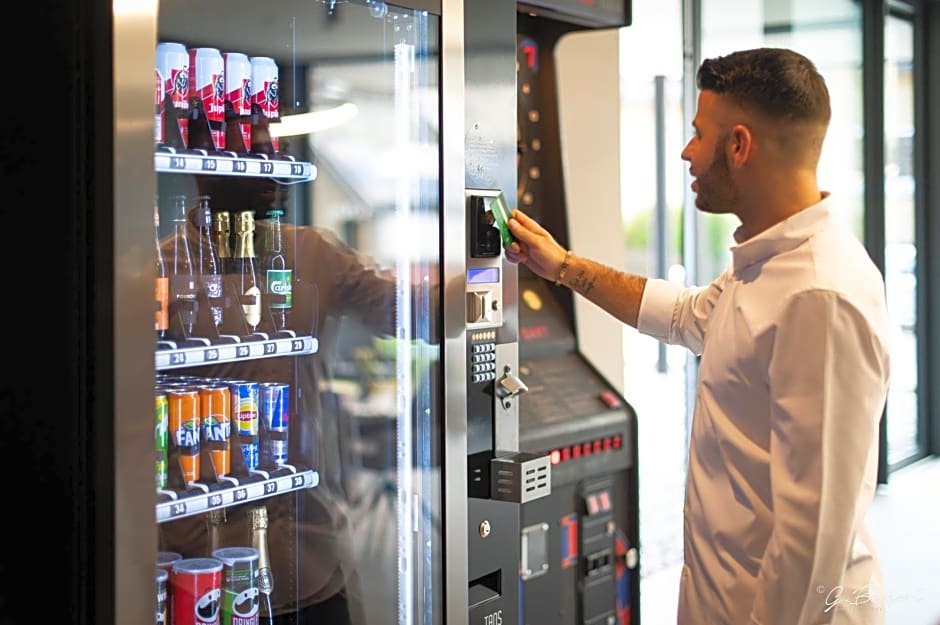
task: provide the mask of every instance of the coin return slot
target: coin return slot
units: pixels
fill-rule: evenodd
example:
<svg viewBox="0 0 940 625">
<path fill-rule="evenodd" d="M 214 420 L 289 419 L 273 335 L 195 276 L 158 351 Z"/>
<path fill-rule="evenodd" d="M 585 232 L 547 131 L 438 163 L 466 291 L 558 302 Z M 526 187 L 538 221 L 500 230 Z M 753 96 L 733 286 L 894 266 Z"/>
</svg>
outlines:
<svg viewBox="0 0 940 625">
<path fill-rule="evenodd" d="M 469 607 L 472 609 L 501 596 L 501 571 L 498 570 L 469 582 Z"/>
</svg>

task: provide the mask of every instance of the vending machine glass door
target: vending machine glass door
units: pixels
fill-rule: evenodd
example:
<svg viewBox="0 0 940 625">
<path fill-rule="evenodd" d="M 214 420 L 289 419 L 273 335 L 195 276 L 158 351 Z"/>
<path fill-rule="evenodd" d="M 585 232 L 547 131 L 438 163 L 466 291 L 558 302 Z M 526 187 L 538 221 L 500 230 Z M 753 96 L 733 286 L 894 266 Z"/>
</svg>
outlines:
<svg viewBox="0 0 940 625">
<path fill-rule="evenodd" d="M 371 0 L 246 2 L 241 0 L 161 0 L 155 57 L 154 150 L 157 190 L 153 211 L 158 272 L 155 322 L 158 569 L 168 623 L 432 625 L 443 621 L 441 350 L 441 19 L 427 10 Z"/>
</svg>

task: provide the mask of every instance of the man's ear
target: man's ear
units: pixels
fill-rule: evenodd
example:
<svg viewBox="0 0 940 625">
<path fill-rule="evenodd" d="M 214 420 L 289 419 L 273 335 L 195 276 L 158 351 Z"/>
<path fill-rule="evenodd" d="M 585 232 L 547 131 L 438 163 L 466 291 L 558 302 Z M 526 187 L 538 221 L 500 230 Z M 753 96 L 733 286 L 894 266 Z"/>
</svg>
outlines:
<svg viewBox="0 0 940 625">
<path fill-rule="evenodd" d="M 731 129 L 727 146 L 729 163 L 730 166 L 739 168 L 745 165 L 751 156 L 754 145 L 754 137 L 750 128 L 744 124 L 735 124 Z"/>
</svg>

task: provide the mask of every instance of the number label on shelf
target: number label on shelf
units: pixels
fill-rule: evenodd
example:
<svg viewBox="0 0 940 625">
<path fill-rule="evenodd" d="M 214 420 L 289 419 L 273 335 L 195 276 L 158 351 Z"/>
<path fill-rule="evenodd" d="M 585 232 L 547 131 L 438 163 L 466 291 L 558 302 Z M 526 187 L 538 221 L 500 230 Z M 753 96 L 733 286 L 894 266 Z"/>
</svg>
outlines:
<svg viewBox="0 0 940 625">
<path fill-rule="evenodd" d="M 171 504 L 169 508 L 170 517 L 177 517 L 181 516 L 186 515 L 187 511 L 187 502 L 176 502 Z"/>
<path fill-rule="evenodd" d="M 219 169 L 217 160 L 213 158 L 202 158 L 202 171 L 215 171 Z"/>
<path fill-rule="evenodd" d="M 185 365 L 187 362 L 187 356 L 185 352 L 176 351 L 170 355 L 170 360 L 171 364 L 176 365 Z"/>
<path fill-rule="evenodd" d="M 171 349 L 156 349 L 155 360 L 156 369 L 161 370 L 198 365 L 291 355 L 311 354 L 317 352 L 318 342 L 314 337 L 297 337 L 295 338 L 282 338 L 264 341 L 254 341 L 246 343 L 208 347 L 186 347 Z"/>
<path fill-rule="evenodd" d="M 242 502 L 248 500 L 248 492 L 246 488 L 237 488 L 233 494 L 233 498 L 235 502 Z"/>
<path fill-rule="evenodd" d="M 216 493 L 208 496 L 208 507 L 213 508 L 221 506 L 224 502 L 223 495 Z"/>
<path fill-rule="evenodd" d="M 278 489 L 276 481 L 268 481 L 270 482 L 265 482 L 264 487 L 264 493 L 267 495 L 271 495 L 276 493 Z"/>
<path fill-rule="evenodd" d="M 219 350 L 214 348 L 212 349 L 208 349 L 204 351 L 204 360 L 207 362 L 218 361 L 220 357 Z"/>
</svg>

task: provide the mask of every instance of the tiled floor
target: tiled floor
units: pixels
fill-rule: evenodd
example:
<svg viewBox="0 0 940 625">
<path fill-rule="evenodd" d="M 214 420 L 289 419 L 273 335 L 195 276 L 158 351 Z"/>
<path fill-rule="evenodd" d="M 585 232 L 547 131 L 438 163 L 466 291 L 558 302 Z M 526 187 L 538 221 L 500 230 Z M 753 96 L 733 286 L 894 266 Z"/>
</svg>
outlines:
<svg viewBox="0 0 940 625">
<path fill-rule="evenodd" d="M 877 545 L 885 579 L 884 601 L 886 618 L 885 625 L 940 625 L 940 456 L 907 467 L 893 474 L 888 484 L 880 487 L 872 510 L 869 515 L 869 525 Z M 664 566 L 641 579 L 641 625 L 674 625 L 680 563 Z"/>
</svg>

